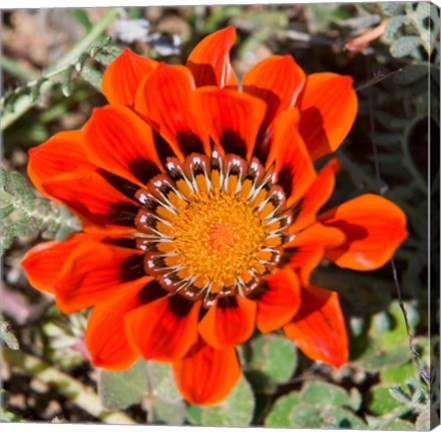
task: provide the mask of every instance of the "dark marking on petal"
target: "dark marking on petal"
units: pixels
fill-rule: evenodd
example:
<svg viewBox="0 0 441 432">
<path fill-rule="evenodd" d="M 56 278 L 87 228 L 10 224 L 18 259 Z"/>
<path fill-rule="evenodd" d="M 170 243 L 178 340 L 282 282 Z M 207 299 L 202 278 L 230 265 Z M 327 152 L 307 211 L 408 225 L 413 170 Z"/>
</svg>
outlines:
<svg viewBox="0 0 441 432">
<path fill-rule="evenodd" d="M 161 173 L 160 169 L 158 167 L 153 161 L 141 157 L 134 160 L 129 163 L 129 167 L 132 172 L 142 183 L 147 184 L 151 178 Z"/>
<path fill-rule="evenodd" d="M 192 153 L 204 153 L 203 145 L 201 139 L 192 132 L 188 130 L 189 131 L 179 131 L 177 135 L 177 140 L 182 151 L 186 156 Z"/>
<path fill-rule="evenodd" d="M 99 174 L 111 185 L 120 192 L 130 198 L 134 198 L 136 192 L 139 188 L 139 186 L 117 175 L 107 171 L 101 168 L 100 167 L 97 171 L 98 175 Z"/>
<path fill-rule="evenodd" d="M 154 130 L 153 133 L 153 137 L 155 145 L 158 155 L 161 160 L 165 162 L 168 157 L 172 157 L 175 156 L 174 152 L 172 148 L 168 143 L 158 132 Z"/>
<path fill-rule="evenodd" d="M 303 199 L 301 198 L 294 204 L 291 211 L 292 221 L 291 223 L 294 223 L 297 219 L 302 209 Z"/>
<path fill-rule="evenodd" d="M 283 166 L 278 175 L 278 183 L 284 190 L 287 198 L 291 195 L 293 188 L 293 177 L 291 172 L 291 168 L 287 165 L 283 165 Z"/>
<path fill-rule="evenodd" d="M 149 283 L 140 291 L 138 295 L 139 297 L 139 301 L 140 305 L 144 305 L 167 295 L 169 292 L 162 288 L 158 281 L 154 280 Z"/>
<path fill-rule="evenodd" d="M 114 224 L 126 226 L 135 227 L 135 219 L 138 212 L 138 207 L 130 203 L 123 202 L 119 203 L 116 203 L 111 206 L 108 217 L 108 221 Z"/>
<path fill-rule="evenodd" d="M 135 238 L 117 238 L 107 237 L 102 240 L 103 243 L 110 244 L 115 246 L 133 249 L 137 249 L 137 239 Z"/>
<path fill-rule="evenodd" d="M 220 309 L 234 308 L 238 308 L 238 304 L 237 300 L 235 296 L 231 296 L 229 297 L 223 297 L 218 299 L 218 303 L 217 304 Z"/>
<path fill-rule="evenodd" d="M 256 141 L 256 143 L 253 154 L 259 160 L 262 165 L 265 165 L 268 158 L 272 143 L 272 129 L 260 129 Z"/>
<path fill-rule="evenodd" d="M 194 302 L 178 295 L 175 295 L 169 298 L 169 307 L 171 311 L 175 314 L 178 319 L 181 319 L 185 317 L 189 314 L 194 303 Z"/>
<path fill-rule="evenodd" d="M 234 131 L 228 129 L 224 130 L 224 131 L 220 141 L 225 153 L 232 153 L 240 156 L 246 158 L 247 154 L 247 150 L 245 141 Z"/>
<path fill-rule="evenodd" d="M 126 282 L 138 279 L 146 276 L 144 268 L 144 259 L 143 255 L 134 255 L 124 260 L 120 265 L 120 277 L 121 281 Z"/>
</svg>

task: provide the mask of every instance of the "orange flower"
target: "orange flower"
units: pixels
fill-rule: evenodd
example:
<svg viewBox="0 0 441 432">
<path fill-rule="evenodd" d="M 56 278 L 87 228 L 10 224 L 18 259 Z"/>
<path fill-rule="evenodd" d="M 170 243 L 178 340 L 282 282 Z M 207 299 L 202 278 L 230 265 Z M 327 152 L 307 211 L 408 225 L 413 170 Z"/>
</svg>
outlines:
<svg viewBox="0 0 441 432">
<path fill-rule="evenodd" d="M 337 149 L 351 128 L 357 111 L 357 99 L 350 77 L 329 73 L 306 75 L 290 56 L 273 56 L 258 64 L 243 77 L 241 91 L 229 61 L 229 51 L 236 37 L 233 26 L 204 38 L 191 53 L 186 66 L 170 66 L 140 57 L 126 49 L 106 70 L 102 89 L 110 104 L 95 110 L 83 130 L 59 133 L 31 152 L 28 172 L 34 184 L 43 194 L 70 207 L 83 221 L 84 230 L 61 242 L 52 241 L 33 248 L 22 262 L 32 286 L 54 294 L 58 308 L 67 313 L 93 306 L 85 338 L 93 365 L 114 370 L 128 368 L 139 356 L 172 363 L 178 388 L 189 402 L 208 405 L 224 399 L 242 374 L 234 346 L 249 340 L 256 326 L 263 334 L 283 327 L 286 335 L 309 357 L 339 367 L 348 359 L 347 334 L 337 294 L 309 284 L 310 273 L 324 257 L 342 267 L 360 270 L 373 270 L 385 264 L 406 236 L 406 217 L 398 207 L 380 196 L 365 194 L 322 214 L 316 215 L 332 193 L 338 164 L 334 158 L 317 174 L 312 161 Z"/>
</svg>

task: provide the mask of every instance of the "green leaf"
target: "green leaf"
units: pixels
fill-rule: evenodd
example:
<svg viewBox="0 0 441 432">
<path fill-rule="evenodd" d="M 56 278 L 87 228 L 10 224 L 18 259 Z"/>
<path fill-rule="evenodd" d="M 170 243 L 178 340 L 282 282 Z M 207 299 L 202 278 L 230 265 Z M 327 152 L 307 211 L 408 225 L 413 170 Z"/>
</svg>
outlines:
<svg viewBox="0 0 441 432">
<path fill-rule="evenodd" d="M 321 382 L 314 382 L 312 383 L 308 383 L 302 390 L 300 394 L 301 401 L 304 403 L 310 404 L 318 406 L 342 406 L 347 400 L 348 396 L 346 391 L 338 386 L 327 383 Z"/>
<path fill-rule="evenodd" d="M 386 423 L 382 423 L 381 425 L 381 429 L 384 430 L 393 430 L 408 431 L 415 430 L 415 425 L 412 423 L 408 421 L 400 419 L 395 419 L 391 421 Z M 418 428 L 417 430 L 423 430 Z"/>
<path fill-rule="evenodd" d="M 147 364 L 147 372 L 150 386 L 155 397 L 164 401 L 171 402 L 177 402 L 183 399 L 178 391 L 175 384 L 171 365 L 168 363 L 164 363 L 149 361 Z"/>
<path fill-rule="evenodd" d="M 87 14 L 83 9 L 77 8 L 72 8 L 70 11 L 73 17 L 81 24 L 82 24 L 86 31 L 89 31 L 93 26 L 89 19 Z"/>
<path fill-rule="evenodd" d="M 390 395 L 390 386 L 386 384 L 377 384 L 371 388 L 367 394 L 367 406 L 369 411 L 374 414 L 380 416 L 386 414 L 396 408 L 402 405 Z"/>
<path fill-rule="evenodd" d="M 290 414 L 294 406 L 300 403 L 300 398 L 297 392 L 293 392 L 286 396 L 281 397 L 277 399 L 269 413 L 265 419 L 265 426 L 274 428 L 283 427 L 287 428 L 293 426 L 290 416 Z"/>
<path fill-rule="evenodd" d="M 152 417 L 149 423 L 160 424 L 164 424 L 168 425 L 179 426 L 183 425 L 185 421 L 186 411 L 186 406 L 184 402 L 185 401 L 171 402 L 159 400 L 154 400 L 152 408 Z"/>
<path fill-rule="evenodd" d="M 417 36 L 403 36 L 392 43 L 390 47 L 390 52 L 392 56 L 400 58 L 408 55 L 415 51 L 422 43 L 420 38 Z"/>
<path fill-rule="evenodd" d="M 386 349 L 390 349 L 392 347 L 403 346 L 407 346 L 408 342 L 408 337 L 405 323 L 402 310 L 397 302 L 393 302 L 389 309 L 389 312 L 393 321 L 393 327 L 386 331 L 378 331 L 377 329 L 373 328 L 371 333 L 380 344 L 382 348 Z"/>
<path fill-rule="evenodd" d="M 358 429 L 366 429 L 367 426 L 362 420 L 349 410 L 341 407 L 328 407 L 321 412 L 322 422 L 322 427 L 331 428 Z"/>
<path fill-rule="evenodd" d="M 133 404 L 140 402 L 142 398 L 148 393 L 147 380 L 147 370 L 145 361 L 140 360 L 128 369 L 120 372 L 109 371 L 101 370 L 99 381 L 99 393 L 104 406 L 110 409 L 123 409 Z"/>
<path fill-rule="evenodd" d="M 391 18 L 387 21 L 387 24 L 384 33 L 387 38 L 392 39 L 393 39 L 396 33 L 400 28 L 402 26 L 409 23 L 410 19 L 405 15 L 399 15 Z"/>
<path fill-rule="evenodd" d="M 242 427 L 249 425 L 253 417 L 254 407 L 255 403 L 253 394 L 250 386 L 243 375 L 234 388 L 230 393 L 227 398 L 220 403 L 205 407 L 200 407 L 200 424 L 207 426 Z M 194 416 L 194 409 L 190 415 Z"/>
<path fill-rule="evenodd" d="M 386 369 L 381 371 L 380 378 L 382 382 L 394 384 L 399 383 L 405 383 L 408 378 L 411 377 L 417 378 L 417 374 L 413 363 L 409 363 L 396 367 Z"/>
<path fill-rule="evenodd" d="M 297 352 L 293 343 L 284 337 L 274 334 L 260 335 L 253 340 L 250 345 L 251 349 L 250 367 L 255 370 L 261 372 L 264 376 L 261 384 L 265 387 L 265 384 L 269 384 L 273 382 L 280 384 L 285 383 L 291 378 L 297 366 Z M 269 378 L 270 383 L 266 382 Z"/>
<path fill-rule="evenodd" d="M 372 371 L 379 371 L 387 367 L 391 367 L 398 366 L 408 361 L 410 357 L 409 349 L 406 345 L 405 347 L 401 347 L 387 351 L 376 351 L 373 349 L 366 353 L 362 358 L 361 364 L 363 368 Z"/>
<path fill-rule="evenodd" d="M 301 403 L 293 407 L 290 413 L 290 417 L 291 426 L 295 428 L 319 429 L 322 425 L 321 413 L 319 408 L 311 405 Z"/>
</svg>

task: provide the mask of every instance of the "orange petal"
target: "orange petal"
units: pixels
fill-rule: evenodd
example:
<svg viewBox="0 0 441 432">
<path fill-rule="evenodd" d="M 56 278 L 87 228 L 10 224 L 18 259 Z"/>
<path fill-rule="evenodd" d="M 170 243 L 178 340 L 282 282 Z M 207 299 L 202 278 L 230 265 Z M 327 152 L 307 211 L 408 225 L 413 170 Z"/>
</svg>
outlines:
<svg viewBox="0 0 441 432">
<path fill-rule="evenodd" d="M 84 134 L 80 131 L 64 131 L 56 134 L 43 144 L 29 150 L 28 174 L 34 185 L 40 192 L 47 196 L 51 197 L 42 186 L 41 183 L 49 178 L 62 173 L 74 171 L 79 167 L 82 167 L 94 169 L 95 167 L 87 158 L 84 147 Z"/>
<path fill-rule="evenodd" d="M 122 52 L 107 68 L 104 73 L 102 84 L 102 91 L 109 102 L 113 104 L 132 105 L 134 104 L 137 89 L 142 79 L 150 74 L 158 65 L 157 61 L 142 57 L 125 48 Z"/>
<path fill-rule="evenodd" d="M 259 98 L 266 102 L 268 108 L 262 125 L 262 129 L 266 129 L 271 122 L 277 115 L 295 105 L 295 103 L 299 94 L 303 87 L 305 80 L 305 74 L 289 54 L 284 56 L 271 56 L 258 63 L 244 75 L 242 81 L 244 92 L 250 94 Z"/>
<path fill-rule="evenodd" d="M 346 236 L 346 241 L 337 247 L 327 250 L 325 256 L 339 266 L 357 270 L 372 270 L 383 266 L 392 256 L 397 248 L 407 236 L 406 225 L 406 217 L 403 211 L 396 205 L 390 201 L 380 196 L 371 194 L 365 194 L 344 203 L 320 216 L 318 220 L 327 225 L 340 229 Z"/>
<path fill-rule="evenodd" d="M 271 146 L 271 150 L 267 162 L 267 166 L 270 166 L 275 159 L 278 184 L 284 189 L 288 206 L 300 198 L 314 181 L 316 177 L 316 172 L 302 138 L 297 129 L 298 115 L 298 111 L 296 107 L 278 116 L 274 123 L 273 140 Z"/>
<path fill-rule="evenodd" d="M 59 275 L 55 284 L 56 302 L 60 309 L 66 313 L 73 312 L 83 308 L 91 306 L 106 300 L 110 297 L 137 287 L 142 286 L 151 279 L 144 271 L 143 255 L 141 251 L 118 247 L 94 241 L 87 241 L 81 243 L 69 256 Z"/>
<path fill-rule="evenodd" d="M 81 234 L 75 234 L 70 236 L 67 240 L 61 242 L 55 241 L 51 241 L 40 244 L 32 248 L 25 256 L 21 264 L 31 285 L 35 288 L 45 292 L 54 293 L 54 285 L 65 262 L 69 257 L 75 248 L 83 241 L 87 241 L 89 236 Z"/>
<path fill-rule="evenodd" d="M 200 98 L 200 103 L 203 108 L 203 117 L 211 136 L 218 145 L 227 153 L 233 153 L 245 158 L 250 159 L 252 154 L 255 142 L 266 108 L 265 103 L 258 99 L 248 95 L 235 91 L 210 87 L 196 90 Z"/>
<path fill-rule="evenodd" d="M 212 306 L 211 306 L 199 325 L 199 333 L 207 343 L 216 348 L 221 348 L 245 342 L 252 334 L 254 329 L 254 323 L 257 303 L 251 300 L 238 296 L 234 297 L 227 297 L 221 298 Z"/>
<path fill-rule="evenodd" d="M 131 291 L 98 304 L 94 307 L 88 321 L 86 333 L 86 345 L 90 355 L 91 361 L 95 366 L 104 368 L 108 370 L 122 370 L 131 366 L 140 355 L 138 351 L 132 348 L 127 339 L 124 326 L 124 319 L 127 314 L 140 305 L 140 292 L 144 287 L 138 287 Z"/>
<path fill-rule="evenodd" d="M 294 204 L 292 212 L 293 222 L 290 228 L 290 232 L 296 232 L 301 230 L 307 226 L 312 224 L 316 219 L 316 214 L 320 209 L 329 199 L 334 189 L 335 181 L 335 174 L 339 168 L 339 163 L 337 159 L 333 158 L 324 166 L 317 176 L 314 181 L 302 197 Z"/>
<path fill-rule="evenodd" d="M 55 198 L 65 204 L 74 211 L 81 217 L 94 224 L 102 226 L 121 228 L 126 226 L 125 230 L 133 230 L 134 222 L 138 209 L 136 205 L 124 195 L 118 191 L 105 180 L 97 172 L 88 170 L 80 169 L 72 173 L 61 174 L 42 183 L 44 188 Z"/>
<path fill-rule="evenodd" d="M 253 294 L 253 299 L 257 300 L 258 306 L 257 305 L 256 324 L 259 330 L 263 333 L 267 333 L 281 327 L 291 320 L 297 312 L 301 303 L 301 294 L 298 279 L 293 270 L 286 267 L 276 273 L 266 277 L 263 291 L 257 293 L 257 299 Z"/>
<path fill-rule="evenodd" d="M 302 304 L 300 310 L 291 322 L 283 328 L 287 337 L 295 341 L 299 348 L 305 355 L 314 360 L 322 361 L 335 367 L 339 367 L 348 360 L 348 342 L 345 324 L 342 312 L 340 306 L 337 293 L 332 291 L 325 290 L 318 287 L 312 286 L 302 288 Z"/>
<path fill-rule="evenodd" d="M 139 350 L 146 359 L 152 359 L 162 361 L 170 361 L 183 357 L 197 340 L 197 331 L 198 317 L 201 303 L 188 300 L 178 294 L 176 294 L 152 302 L 140 307 L 127 315 L 125 323 L 127 335 L 132 346 Z"/>
<path fill-rule="evenodd" d="M 160 173 L 160 162 L 156 152 L 153 136 L 153 132 L 150 126 L 142 120 L 132 111 L 126 107 L 110 105 L 104 108 L 96 108 L 85 127 L 85 139 L 87 143 L 86 150 L 89 158 L 92 162 L 110 172 L 139 185 L 144 186 L 151 178 Z"/>
<path fill-rule="evenodd" d="M 237 81 L 231 66 L 229 58 L 229 52 L 234 43 L 236 35 L 236 30 L 232 25 L 224 29 L 213 33 L 206 37 L 200 42 L 196 46 L 191 53 L 187 61 L 187 66 L 191 71 L 197 86 L 215 85 L 219 87 L 232 86 L 237 86 Z"/>
<path fill-rule="evenodd" d="M 348 134 L 356 117 L 358 106 L 357 96 L 353 88 L 353 81 L 351 77 L 330 73 L 317 73 L 308 76 L 298 105 L 301 111 L 301 117 L 299 129 L 301 133 L 312 158 L 316 159 L 336 150 Z"/>
<path fill-rule="evenodd" d="M 338 229 L 325 226 L 319 223 L 315 223 L 302 231 L 295 234 L 295 238 L 284 245 L 285 250 L 284 253 L 289 265 L 300 272 L 300 277 L 302 285 L 308 285 L 311 272 L 320 262 L 325 252 L 326 248 L 338 246 L 345 241 L 345 235 Z"/>
<path fill-rule="evenodd" d="M 179 390 L 186 400 L 192 404 L 205 405 L 213 404 L 219 402 L 225 398 L 238 381 L 241 375 L 241 370 L 234 347 L 229 347 L 218 350 L 206 344 L 200 339 L 183 359 L 174 362 L 173 366 L 175 381 Z"/>
<path fill-rule="evenodd" d="M 210 154 L 210 147 L 207 134 L 203 125 L 200 120 L 201 116 L 197 98 L 194 93 L 194 83 L 190 71 L 185 67 L 160 64 L 156 70 L 145 80 L 140 84 L 136 98 L 135 109 L 153 124 L 162 136 L 169 142 L 177 156 L 181 158 L 193 152 Z"/>
</svg>

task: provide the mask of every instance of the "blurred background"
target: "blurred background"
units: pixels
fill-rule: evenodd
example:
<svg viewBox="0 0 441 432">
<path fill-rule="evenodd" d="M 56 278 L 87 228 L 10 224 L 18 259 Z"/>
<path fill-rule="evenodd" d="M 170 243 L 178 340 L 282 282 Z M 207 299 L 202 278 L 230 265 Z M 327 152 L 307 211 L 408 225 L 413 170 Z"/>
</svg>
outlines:
<svg viewBox="0 0 441 432">
<path fill-rule="evenodd" d="M 439 423 L 439 106 L 440 10 L 430 2 L 389 3 L 385 2 L 230 6 L 10 10 L 2 12 L 2 84 L 1 115 L 3 146 L 1 195 L 3 274 L 1 293 L 2 389 L 1 420 L 14 421 L 139 423 L 184 425 L 245 426 L 422 430 Z M 291 54 L 306 73 L 329 71 L 353 76 L 359 99 L 359 112 L 354 127 L 337 153 L 342 165 L 332 198 L 325 209 L 366 192 L 380 193 L 401 206 L 408 218 L 409 236 L 397 252 L 393 264 L 374 272 L 363 273 L 346 270 L 324 263 L 313 273 L 312 283 L 339 292 L 350 335 L 351 362 L 337 370 L 309 360 L 279 334 L 257 335 L 239 350 L 245 374 L 232 394 L 221 404 L 204 408 L 186 405 L 175 389 L 168 365 L 142 361 L 124 373 L 112 373 L 95 370 L 88 361 L 83 339 L 87 313 L 61 315 L 50 297 L 31 288 L 19 264 L 28 249 L 44 239 L 63 239 L 80 224 L 68 210 L 41 198 L 26 178 L 27 152 L 60 130 L 81 128 L 94 107 L 107 103 L 99 90 L 103 70 L 125 46 L 142 55 L 172 64 L 184 64 L 189 52 L 205 35 L 231 24 L 237 27 L 237 39 L 231 53 L 233 67 L 239 78 L 256 63 L 273 54 Z M 407 326 L 398 300 L 402 296 Z"/>
</svg>

